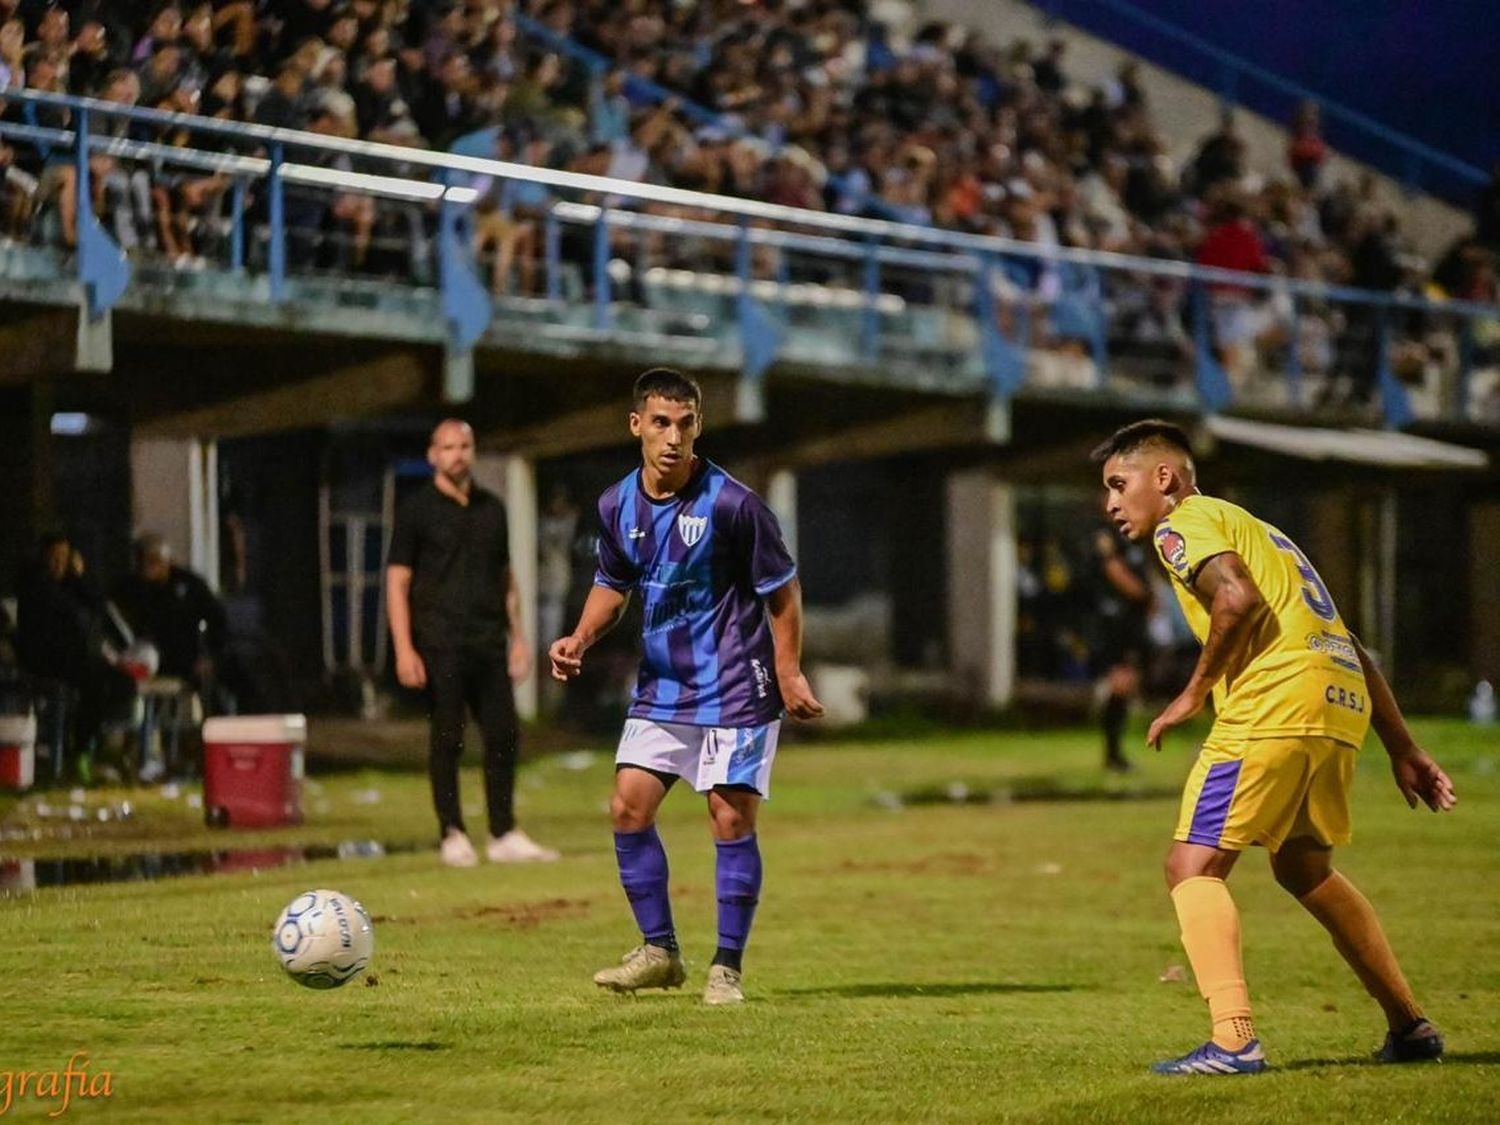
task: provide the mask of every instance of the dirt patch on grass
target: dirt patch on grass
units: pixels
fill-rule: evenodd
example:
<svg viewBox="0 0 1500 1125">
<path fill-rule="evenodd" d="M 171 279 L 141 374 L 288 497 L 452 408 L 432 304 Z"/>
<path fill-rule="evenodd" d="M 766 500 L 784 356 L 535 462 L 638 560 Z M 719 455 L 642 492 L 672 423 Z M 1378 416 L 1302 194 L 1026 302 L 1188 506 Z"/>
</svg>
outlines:
<svg viewBox="0 0 1500 1125">
<path fill-rule="evenodd" d="M 453 916 L 460 919 L 481 918 L 492 919 L 509 928 L 522 929 L 532 929 L 545 922 L 578 917 L 588 912 L 591 906 L 591 900 L 558 898 L 547 900 L 456 911 Z"/>
<path fill-rule="evenodd" d="M 845 860 L 832 869 L 837 874 L 893 874 L 915 876 L 943 875 L 976 877 L 993 874 L 995 870 L 995 861 L 993 857 L 971 852 L 940 853 L 911 860 L 897 861 L 865 861 Z"/>
<path fill-rule="evenodd" d="M 537 901 L 462 908 L 451 911 L 446 917 L 459 920 L 490 919 L 505 927 L 524 930 L 532 929 L 546 922 L 578 917 L 588 912 L 593 900 L 557 898 Z M 425 920 L 410 916 L 392 915 L 374 915 L 371 922 L 379 925 L 390 924 L 396 925 L 413 924 Z"/>
</svg>

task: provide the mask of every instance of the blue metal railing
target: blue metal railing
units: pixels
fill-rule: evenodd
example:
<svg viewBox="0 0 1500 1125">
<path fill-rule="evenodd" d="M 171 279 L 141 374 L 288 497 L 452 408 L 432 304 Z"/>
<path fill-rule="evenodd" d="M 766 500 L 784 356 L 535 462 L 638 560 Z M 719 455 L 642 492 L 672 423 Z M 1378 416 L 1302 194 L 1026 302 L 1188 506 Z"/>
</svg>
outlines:
<svg viewBox="0 0 1500 1125">
<path fill-rule="evenodd" d="M 1317 103 L 1325 120 L 1346 128 L 1350 135 L 1332 138 L 1347 152 L 1388 172 L 1411 191 L 1431 191 L 1468 206 L 1474 189 L 1488 182 L 1490 176 L 1473 164 L 1386 125 L 1372 117 L 1223 48 L 1127 0 L 1031 0 L 1047 15 L 1111 38 L 1116 27 L 1111 18 L 1115 16 L 1125 28 L 1145 31 L 1146 39 L 1132 37 L 1128 48 L 1209 87 L 1228 105 L 1242 104 L 1284 121 L 1286 103 Z"/>
<path fill-rule="evenodd" d="M 1226 341 L 1255 320 L 1257 339 L 1283 335 L 1279 371 L 1285 406 L 1304 406 L 1310 376 L 1332 370 L 1315 345 L 1321 337 L 1347 339 L 1340 364 L 1377 395 L 1387 425 L 1404 425 L 1414 417 L 1406 388 L 1416 346 L 1436 334 L 1454 340 L 1441 388 L 1446 418 L 1469 419 L 1472 376 L 1500 366 L 1493 341 L 1500 308 L 1203 268 L 1186 263 L 1071 249 L 776 205 L 492 160 L 144 110 L 84 99 L 20 92 L 8 96 L 66 110 L 73 118 L 61 129 L 0 123 L 0 135 L 66 152 L 75 167 L 80 246 L 75 267 L 92 315 L 101 316 L 127 289 L 131 267 L 89 205 L 89 153 L 212 172 L 229 177 L 228 269 L 243 274 L 258 236 L 265 237 L 265 300 L 289 300 L 287 190 L 367 194 L 423 209 L 436 232 L 437 285 L 451 348 L 466 351 L 484 334 L 497 308 L 476 276 L 466 225 L 479 192 L 464 183 L 465 176 L 525 179 L 551 187 L 558 197 L 544 217 L 541 255 L 546 296 L 553 306 L 581 301 L 590 309 L 589 330 L 601 337 L 619 330 L 622 312 L 661 293 L 650 246 L 668 246 L 679 259 L 697 255 L 704 267 L 687 280 L 703 286 L 711 329 L 732 328 L 746 378 L 755 383 L 806 334 L 791 294 L 801 287 L 815 313 L 838 325 L 839 362 L 875 367 L 897 363 L 896 344 L 977 367 L 994 394 L 1004 398 L 1027 386 L 1039 350 L 1051 346 L 1089 369 L 1082 391 L 1103 392 L 1125 360 L 1116 342 L 1123 309 L 1155 311 L 1159 332 L 1183 349 L 1179 369 L 1192 372 L 1193 405 L 1221 411 L 1243 395 L 1245 374 L 1229 361 Z M 173 126 L 232 141 L 237 153 L 132 141 L 96 128 L 99 119 L 119 119 L 151 126 Z M 574 297 L 565 281 L 576 264 L 564 250 L 567 227 L 588 230 L 586 281 Z M 249 230 L 250 192 L 266 197 L 262 230 Z M 391 173 L 341 171 L 326 165 L 339 156 Z M 635 256 L 631 285 L 624 288 L 614 276 L 623 256 Z M 630 205 L 575 201 L 579 198 L 631 200 Z M 650 204 L 669 204 L 675 214 L 651 213 Z"/>
</svg>

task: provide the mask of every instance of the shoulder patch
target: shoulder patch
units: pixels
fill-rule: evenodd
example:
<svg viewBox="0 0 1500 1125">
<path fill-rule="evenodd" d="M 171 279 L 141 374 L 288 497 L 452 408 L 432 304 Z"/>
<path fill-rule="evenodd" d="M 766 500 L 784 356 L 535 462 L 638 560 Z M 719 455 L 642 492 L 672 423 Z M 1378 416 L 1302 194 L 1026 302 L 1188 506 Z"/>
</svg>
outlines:
<svg viewBox="0 0 1500 1125">
<path fill-rule="evenodd" d="M 1156 531 L 1155 537 L 1158 550 L 1163 560 L 1179 575 L 1184 575 L 1188 569 L 1187 544 L 1181 533 L 1168 526 L 1163 526 Z"/>
</svg>

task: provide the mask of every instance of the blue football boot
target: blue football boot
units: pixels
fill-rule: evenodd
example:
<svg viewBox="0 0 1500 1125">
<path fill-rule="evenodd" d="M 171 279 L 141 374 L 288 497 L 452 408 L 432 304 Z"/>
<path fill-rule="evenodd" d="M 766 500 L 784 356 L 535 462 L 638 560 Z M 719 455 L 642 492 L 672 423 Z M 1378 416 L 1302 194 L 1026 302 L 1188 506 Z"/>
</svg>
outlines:
<svg viewBox="0 0 1500 1125">
<path fill-rule="evenodd" d="M 1266 1059 L 1258 1039 L 1254 1039 L 1238 1051 L 1231 1051 L 1218 1045 L 1211 1040 L 1182 1057 L 1157 1063 L 1152 1068 L 1154 1073 L 1165 1075 L 1239 1075 L 1260 1073 L 1266 1069 Z"/>
<path fill-rule="evenodd" d="M 1398 1063 L 1420 1061 L 1440 1061 L 1445 1049 L 1444 1040 L 1436 1028 L 1427 1019 L 1418 1019 L 1400 1032 L 1389 1032 L 1381 1048 L 1375 1052 L 1374 1058 L 1380 1062 Z"/>
</svg>

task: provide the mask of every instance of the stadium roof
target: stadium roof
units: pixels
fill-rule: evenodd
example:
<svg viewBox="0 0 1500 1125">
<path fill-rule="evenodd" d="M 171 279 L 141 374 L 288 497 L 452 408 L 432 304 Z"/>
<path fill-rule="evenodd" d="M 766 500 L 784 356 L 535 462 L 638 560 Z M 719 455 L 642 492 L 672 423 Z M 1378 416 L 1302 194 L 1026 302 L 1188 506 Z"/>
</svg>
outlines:
<svg viewBox="0 0 1500 1125">
<path fill-rule="evenodd" d="M 1313 461 L 1336 461 L 1401 468 L 1455 470 L 1484 470 L 1490 466 L 1489 455 L 1480 450 L 1398 432 L 1360 429 L 1342 430 L 1275 424 L 1213 414 L 1206 421 L 1207 429 L 1218 440 L 1256 447 L 1268 451 Z"/>
</svg>

